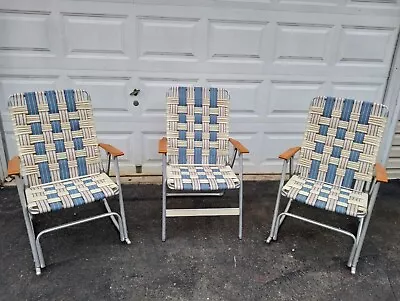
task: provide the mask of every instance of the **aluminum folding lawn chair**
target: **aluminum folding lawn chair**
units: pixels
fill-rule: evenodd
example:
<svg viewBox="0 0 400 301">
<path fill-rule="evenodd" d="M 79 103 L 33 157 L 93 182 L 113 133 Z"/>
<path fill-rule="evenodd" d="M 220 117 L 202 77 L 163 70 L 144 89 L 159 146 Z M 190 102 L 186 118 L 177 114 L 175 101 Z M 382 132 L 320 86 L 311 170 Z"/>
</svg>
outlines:
<svg viewBox="0 0 400 301">
<path fill-rule="evenodd" d="M 230 215 L 239 216 L 239 238 L 242 239 L 243 177 L 243 154 L 250 152 L 239 142 L 229 137 L 229 94 L 226 90 L 217 88 L 187 87 L 172 87 L 167 94 L 167 137 L 162 138 L 159 143 L 159 153 L 163 154 L 162 173 L 163 177 L 162 196 L 162 240 L 166 241 L 166 218 L 170 217 L 193 216 L 213 216 Z M 216 195 L 221 196 L 227 189 L 239 189 L 239 207 L 231 208 L 167 209 L 167 196 L 177 196 L 181 195 L 192 196 Z M 239 153 L 239 178 L 232 169 L 237 153 Z M 229 143 L 233 144 L 234 152 L 233 159 L 229 162 Z"/>
<path fill-rule="evenodd" d="M 80 90 L 59 90 L 57 91 L 33 92 L 11 95 L 9 103 L 9 108 L 13 122 L 16 141 L 19 156 L 13 158 L 9 163 L 8 174 L 15 177 L 37 275 L 39 275 L 45 266 L 40 240 L 44 234 L 72 226 L 106 217 L 110 217 L 119 232 L 120 240 L 130 244 L 126 225 L 118 161 L 118 157 L 124 153 L 108 144 L 98 144 L 94 124 L 90 98 L 87 92 Z M 97 201 L 104 202 L 106 213 L 45 229 L 36 234 L 32 221 L 33 217 L 37 215 L 83 205 Z M 120 214 L 112 211 L 109 206 L 106 198 L 119 195 Z M 108 154 L 108 169 L 107 174 L 103 169 L 100 156 L 99 147 L 103 148 Z M 114 164 L 117 185 L 112 181 L 108 175 L 111 158 Z"/>
<path fill-rule="evenodd" d="M 384 167 L 377 162 L 379 147 L 383 136 L 388 114 L 388 109 L 380 104 L 340 98 L 328 97 L 317 97 L 312 102 L 309 112 L 306 130 L 302 146 L 292 148 L 283 153 L 278 157 L 284 160 L 282 172 L 270 234 L 267 239 L 267 243 L 277 239 L 278 230 L 287 215 L 349 236 L 353 239 L 353 244 L 347 264 L 351 269 L 352 274 L 356 273 L 356 268 L 374 206 L 380 183 L 389 181 Z M 293 200 L 318 208 L 339 213 L 356 218 L 358 222 L 358 232 L 354 234 L 348 231 L 288 212 Z M 294 175 L 290 175 L 290 178 L 284 185 L 288 164 L 291 170 L 294 155 L 300 150 L 300 153 Z M 281 194 L 289 199 L 286 207 L 283 212 L 279 213 Z"/>
</svg>

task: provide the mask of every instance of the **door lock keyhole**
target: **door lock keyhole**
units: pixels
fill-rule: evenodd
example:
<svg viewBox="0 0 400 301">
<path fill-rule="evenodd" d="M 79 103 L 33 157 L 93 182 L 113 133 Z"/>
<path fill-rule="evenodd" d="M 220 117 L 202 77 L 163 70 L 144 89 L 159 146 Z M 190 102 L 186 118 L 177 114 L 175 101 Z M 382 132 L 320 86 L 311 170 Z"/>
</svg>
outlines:
<svg viewBox="0 0 400 301">
<path fill-rule="evenodd" d="M 139 101 L 135 100 L 134 102 L 133 100 L 133 104 L 135 107 L 139 105 Z"/>
</svg>

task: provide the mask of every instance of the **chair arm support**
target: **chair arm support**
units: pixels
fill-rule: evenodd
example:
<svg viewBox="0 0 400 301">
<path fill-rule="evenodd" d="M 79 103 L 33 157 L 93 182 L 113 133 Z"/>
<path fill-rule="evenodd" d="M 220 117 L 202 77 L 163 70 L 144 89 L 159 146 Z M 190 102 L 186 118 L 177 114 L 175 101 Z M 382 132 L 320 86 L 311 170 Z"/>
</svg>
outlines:
<svg viewBox="0 0 400 301">
<path fill-rule="evenodd" d="M 20 173 L 20 159 L 18 156 L 14 156 L 8 163 L 8 176 L 12 176 L 19 175 Z"/>
<path fill-rule="evenodd" d="M 238 150 L 239 152 L 243 154 L 248 153 L 249 153 L 249 150 L 239 142 L 239 141 L 232 138 L 229 138 L 230 143 L 234 146 L 234 148 Z"/>
<path fill-rule="evenodd" d="M 115 157 L 122 156 L 125 154 L 120 150 L 109 144 L 99 143 L 99 147 L 100 147 L 106 151 L 108 153 Z"/>
<path fill-rule="evenodd" d="M 298 146 L 296 147 L 290 148 L 284 152 L 279 155 L 279 158 L 284 160 L 288 160 L 292 158 L 292 157 L 302 148 Z"/>
<path fill-rule="evenodd" d="M 388 176 L 385 168 L 382 164 L 378 163 L 376 163 L 375 166 L 375 177 L 377 182 L 384 182 L 384 183 L 388 182 Z"/>
<path fill-rule="evenodd" d="M 158 153 L 162 154 L 166 154 L 167 152 L 167 139 L 166 137 L 162 137 L 159 141 Z"/>
</svg>

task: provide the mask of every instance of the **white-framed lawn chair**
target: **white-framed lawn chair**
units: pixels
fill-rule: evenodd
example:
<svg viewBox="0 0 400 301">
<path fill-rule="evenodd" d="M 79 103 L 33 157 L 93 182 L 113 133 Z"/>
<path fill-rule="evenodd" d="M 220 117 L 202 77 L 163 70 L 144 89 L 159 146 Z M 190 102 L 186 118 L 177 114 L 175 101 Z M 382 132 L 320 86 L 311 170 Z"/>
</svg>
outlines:
<svg viewBox="0 0 400 301">
<path fill-rule="evenodd" d="M 167 137 L 163 137 L 159 143 L 159 153 L 163 154 L 162 173 L 162 240 L 166 241 L 166 219 L 170 217 L 193 216 L 210 216 L 233 215 L 239 216 L 239 238 L 242 239 L 243 183 L 243 154 L 250 152 L 240 142 L 229 137 L 229 94 L 227 90 L 218 88 L 190 87 L 172 87 L 167 93 Z M 222 196 L 224 191 L 230 189 L 239 189 L 239 202 L 238 207 L 232 208 L 173 209 L 167 209 L 167 196 L 176 196 L 181 195 L 192 196 L 217 195 Z M 232 169 L 237 153 L 239 153 L 239 178 Z M 234 156 L 230 162 L 229 158 L 229 142 L 234 146 Z"/>
<path fill-rule="evenodd" d="M 130 244 L 126 224 L 118 161 L 123 152 L 108 144 L 98 144 L 92 112 L 90 96 L 86 91 L 78 90 L 59 90 L 53 91 L 20 93 L 10 96 L 9 107 L 13 123 L 18 153 L 9 163 L 8 174 L 15 177 L 37 275 L 45 265 L 40 239 L 44 234 L 79 224 L 106 217 L 110 217 L 119 232 L 120 240 Z M 33 217 L 37 215 L 82 205 L 100 200 L 105 204 L 106 213 L 45 229 L 36 234 L 32 221 Z M 107 152 L 109 161 L 113 160 L 117 185 L 112 181 L 102 167 L 99 146 Z M 106 198 L 119 195 L 120 214 L 111 211 Z"/>
<path fill-rule="evenodd" d="M 301 147 L 294 147 L 281 154 L 279 158 L 284 160 L 282 172 L 270 234 L 266 242 L 277 239 L 278 230 L 286 216 L 302 220 L 350 236 L 354 242 L 347 264 L 354 275 L 379 188 L 381 182 L 387 182 L 388 178 L 384 167 L 377 161 L 380 144 L 383 136 L 388 114 L 388 108 L 380 104 L 349 99 L 322 96 L 314 98 L 310 107 L 305 134 Z M 357 234 L 288 212 L 293 200 L 322 209 L 335 212 L 356 218 L 359 224 Z M 300 153 L 294 175 L 284 184 L 288 165 L 291 171 L 293 157 L 299 150 Z M 281 194 L 289 199 L 286 207 L 283 212 L 279 214 L 279 209 Z"/>
</svg>

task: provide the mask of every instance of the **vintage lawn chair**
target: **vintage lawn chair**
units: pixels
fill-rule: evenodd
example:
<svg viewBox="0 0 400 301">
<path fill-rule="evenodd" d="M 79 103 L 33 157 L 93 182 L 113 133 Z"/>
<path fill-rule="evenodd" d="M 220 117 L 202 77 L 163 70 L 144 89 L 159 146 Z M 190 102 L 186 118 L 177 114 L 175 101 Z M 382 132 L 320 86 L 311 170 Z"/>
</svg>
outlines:
<svg viewBox="0 0 400 301">
<path fill-rule="evenodd" d="M 9 108 L 12 118 L 19 156 L 13 158 L 9 163 L 8 174 L 16 178 L 18 191 L 35 265 L 37 276 L 45 266 L 40 240 L 41 236 L 47 233 L 75 225 L 106 217 L 110 217 L 119 232 L 120 240 L 130 244 L 127 231 L 119 172 L 118 159 L 123 153 L 109 144 L 98 144 L 93 119 L 90 97 L 87 92 L 80 90 L 61 90 L 57 91 L 33 92 L 19 94 L 15 94 L 10 97 Z M 36 215 L 87 204 L 96 201 L 102 201 L 106 209 L 106 213 L 53 227 L 44 230 L 35 235 L 32 219 Z M 108 170 L 112 159 L 114 164 L 117 184 L 113 182 L 103 170 L 99 150 L 99 146 L 108 153 Z M 106 198 L 119 195 L 120 214 L 111 211 Z"/>
<path fill-rule="evenodd" d="M 239 238 L 242 238 L 243 155 L 249 152 L 240 142 L 229 137 L 229 94 L 225 89 L 194 87 L 172 87 L 167 94 L 167 137 L 162 138 L 159 143 L 159 151 L 163 156 L 162 173 L 163 177 L 162 204 L 162 241 L 166 240 L 166 217 L 194 216 L 209 216 L 234 215 L 239 216 Z M 186 195 L 190 196 L 203 195 L 222 195 L 226 189 L 239 189 L 239 206 L 235 208 L 174 209 L 167 209 L 167 196 Z M 239 179 L 235 174 L 232 169 L 237 152 L 239 152 Z M 234 146 L 234 158 L 229 163 L 229 142 Z"/>
<path fill-rule="evenodd" d="M 384 167 L 377 162 L 378 153 L 388 115 L 388 110 L 384 105 L 347 99 L 330 97 L 317 97 L 312 102 L 309 113 L 307 126 L 302 146 L 292 148 L 281 154 L 279 158 L 284 160 L 281 179 L 270 234 L 267 239 L 267 243 L 277 239 L 278 230 L 287 215 L 292 217 L 342 233 L 351 237 L 354 242 L 347 265 L 351 268 L 351 274 L 355 273 L 357 264 L 380 184 L 389 181 Z M 293 200 L 319 208 L 358 218 L 358 230 L 356 235 L 350 232 L 297 215 L 289 213 L 290 205 Z M 288 163 L 291 171 L 293 157 L 300 149 L 300 154 L 294 176 L 284 185 Z M 278 214 L 281 194 L 289 199 L 286 207 L 282 213 Z"/>
</svg>

